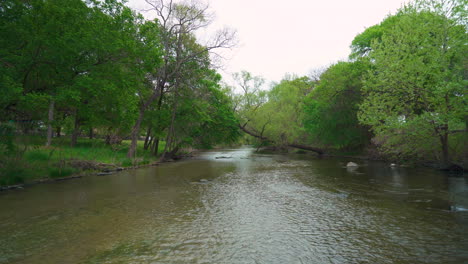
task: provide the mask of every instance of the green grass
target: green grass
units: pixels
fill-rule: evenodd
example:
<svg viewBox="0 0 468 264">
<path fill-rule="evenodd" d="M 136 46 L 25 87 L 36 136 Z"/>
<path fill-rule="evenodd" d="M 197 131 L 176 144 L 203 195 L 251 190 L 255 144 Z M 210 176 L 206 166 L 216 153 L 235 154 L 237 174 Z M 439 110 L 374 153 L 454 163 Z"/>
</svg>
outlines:
<svg viewBox="0 0 468 264">
<path fill-rule="evenodd" d="M 32 177 L 32 171 L 27 169 L 22 166 L 19 162 L 10 160 L 6 162 L 4 166 L 0 169 L 0 186 L 5 185 L 12 185 L 22 183 L 24 183 L 27 179 Z"/>
<path fill-rule="evenodd" d="M 67 162 L 73 160 L 91 161 L 97 163 L 113 164 L 118 166 L 125 167 L 147 164 L 157 160 L 150 152 L 143 149 L 143 142 L 138 142 L 136 159 L 130 159 L 126 157 L 130 142 L 125 140 L 119 145 L 110 146 L 105 144 L 103 139 L 88 139 L 80 138 L 75 147 L 70 147 L 70 142 L 69 138 L 54 138 L 51 148 L 43 146 L 46 139 L 39 137 L 22 137 L 17 139 L 18 152 L 12 157 L 0 157 L 0 186 L 31 182 L 32 181 L 43 178 L 59 178 L 69 176 L 83 170 L 71 167 Z M 161 142 L 159 146 L 159 153 L 164 149 L 165 142 Z"/>
<path fill-rule="evenodd" d="M 69 176 L 78 171 L 77 169 L 70 167 L 67 166 L 63 167 L 54 167 L 50 168 L 49 172 L 49 176 L 52 178 L 58 178 L 65 177 Z"/>
</svg>

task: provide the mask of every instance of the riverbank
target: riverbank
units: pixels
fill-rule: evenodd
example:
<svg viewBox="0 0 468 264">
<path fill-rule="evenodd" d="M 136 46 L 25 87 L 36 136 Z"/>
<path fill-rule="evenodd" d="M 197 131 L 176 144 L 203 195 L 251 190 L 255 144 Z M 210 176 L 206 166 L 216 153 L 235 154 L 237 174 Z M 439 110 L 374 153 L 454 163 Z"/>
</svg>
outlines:
<svg viewBox="0 0 468 264">
<path fill-rule="evenodd" d="M 156 166 L 164 162 L 157 161 L 149 164 L 125 167 L 119 167 L 114 164 L 100 164 L 96 163 L 97 166 L 102 166 L 104 169 L 84 169 L 78 173 L 74 173 L 69 176 L 54 178 L 49 177 L 43 178 L 38 178 L 25 183 L 18 184 L 12 185 L 0 186 L 0 192 L 3 191 L 22 189 L 39 184 L 49 183 L 69 180 L 81 178 L 87 176 L 95 175 L 100 176 L 110 175 L 120 171 L 136 169 L 145 167 Z M 87 161 L 79 161 L 81 163 L 85 163 L 90 164 L 93 162 Z"/>
<path fill-rule="evenodd" d="M 271 147 L 266 147 L 260 148 L 258 152 L 263 153 L 267 153 L 271 154 L 276 153 L 287 153 L 304 154 L 308 154 L 325 158 L 333 158 L 350 159 L 350 161 L 356 160 L 369 161 L 376 161 L 385 162 L 392 166 L 411 167 L 424 167 L 429 168 L 440 171 L 444 171 L 452 173 L 458 173 L 465 174 L 468 172 L 468 168 L 460 164 L 455 163 L 451 163 L 447 165 L 443 165 L 436 161 L 398 161 L 387 158 L 379 153 L 375 150 L 358 151 L 352 152 L 354 151 L 327 150 L 327 152 L 323 154 L 319 155 L 317 153 L 293 148 L 278 148 L 269 146 Z"/>
<path fill-rule="evenodd" d="M 23 188 L 23 187 L 40 183 L 58 181 L 74 178 L 78 178 L 88 174 L 109 174 L 115 171 L 159 164 L 158 158 L 143 149 L 143 142 L 138 142 L 136 158 L 132 159 L 127 158 L 126 155 L 130 142 L 124 140 L 121 144 L 115 145 L 107 145 L 100 139 L 81 139 L 76 146 L 71 147 L 68 139 L 62 138 L 55 138 L 51 147 L 41 146 L 42 140 L 29 137 L 19 144 L 14 155 L 10 155 L 3 158 L 0 165 L 0 190 Z M 164 147 L 164 143 L 159 146 L 161 152 Z"/>
</svg>

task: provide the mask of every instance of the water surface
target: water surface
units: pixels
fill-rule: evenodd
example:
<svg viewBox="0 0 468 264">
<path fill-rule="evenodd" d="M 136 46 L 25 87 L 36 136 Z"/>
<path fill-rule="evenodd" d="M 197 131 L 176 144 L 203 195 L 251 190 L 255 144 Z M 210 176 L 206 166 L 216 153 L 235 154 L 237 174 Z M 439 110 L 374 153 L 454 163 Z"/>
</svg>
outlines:
<svg viewBox="0 0 468 264">
<path fill-rule="evenodd" d="M 357 161 L 361 166 L 353 171 L 343 167 L 348 160 L 320 159 L 305 155 L 269 155 L 253 153 L 251 148 L 205 152 L 197 159 L 103 176 L 93 176 L 70 181 L 39 185 L 19 191 L 0 193 L 0 263 L 248 263 L 464 263 L 468 262 L 468 183 L 465 177 L 455 177 L 427 169 L 391 168 L 385 163 Z"/>
</svg>

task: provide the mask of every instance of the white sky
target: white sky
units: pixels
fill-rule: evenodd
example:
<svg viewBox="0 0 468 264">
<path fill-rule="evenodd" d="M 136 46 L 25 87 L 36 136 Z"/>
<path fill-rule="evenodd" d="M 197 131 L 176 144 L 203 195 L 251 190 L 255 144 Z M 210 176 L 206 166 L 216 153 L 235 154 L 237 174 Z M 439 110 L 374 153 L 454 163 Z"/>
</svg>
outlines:
<svg viewBox="0 0 468 264">
<path fill-rule="evenodd" d="M 314 69 L 327 66 L 340 60 L 345 60 L 350 52 L 349 46 L 356 35 L 367 28 L 380 22 L 389 14 L 393 13 L 407 1 L 399 0 L 258 0 L 209 0 L 210 10 L 216 14 L 215 22 L 210 26 L 212 30 L 225 26 L 235 29 L 238 34 L 239 45 L 225 56 L 224 69 L 220 71 L 226 81 L 231 84 L 230 75 L 235 72 L 246 70 L 256 75 L 261 75 L 268 81 L 280 81 L 287 72 L 301 76 L 306 75 Z M 144 0 L 129 0 L 128 5 L 136 9 L 144 7 Z"/>
</svg>

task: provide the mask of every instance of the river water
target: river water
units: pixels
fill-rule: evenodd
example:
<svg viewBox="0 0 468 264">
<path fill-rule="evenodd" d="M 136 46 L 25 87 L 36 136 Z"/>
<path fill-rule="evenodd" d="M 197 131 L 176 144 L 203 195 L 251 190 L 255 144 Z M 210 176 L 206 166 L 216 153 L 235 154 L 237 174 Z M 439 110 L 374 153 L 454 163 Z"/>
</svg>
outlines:
<svg viewBox="0 0 468 264">
<path fill-rule="evenodd" d="M 18 191 L 0 193 L 0 263 L 221 263 L 266 263 L 412 263 L 468 263 L 468 180 L 464 177 L 456 177 L 425 169 L 391 168 L 385 163 L 355 161 L 362 165 L 353 171 L 345 168 L 347 160 L 315 158 L 307 155 L 274 155 L 256 154 L 250 147 L 230 150 L 206 152 L 196 159 L 104 176 L 92 176 L 79 179 L 35 186 Z"/>
</svg>

